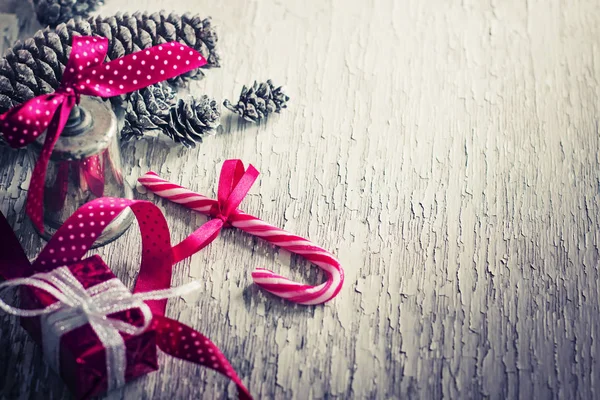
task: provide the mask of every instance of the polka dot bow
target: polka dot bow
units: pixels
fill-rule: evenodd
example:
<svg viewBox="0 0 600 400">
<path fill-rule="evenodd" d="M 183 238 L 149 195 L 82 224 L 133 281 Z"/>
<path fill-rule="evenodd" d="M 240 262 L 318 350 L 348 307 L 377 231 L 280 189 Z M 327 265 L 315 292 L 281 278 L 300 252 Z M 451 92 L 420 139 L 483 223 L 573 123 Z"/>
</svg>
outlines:
<svg viewBox="0 0 600 400">
<path fill-rule="evenodd" d="M 54 93 L 38 96 L 12 109 L 0 116 L 0 127 L 7 143 L 13 147 L 20 147 L 30 144 L 42 133 L 47 130 L 42 150 L 34 169 L 29 188 L 26 211 L 39 230 L 43 232 L 43 195 L 45 175 L 52 150 L 66 124 L 72 108 L 77 104 L 81 95 L 99 96 L 104 98 L 128 93 L 174 77 L 205 65 L 206 61 L 202 55 L 187 46 L 174 42 L 156 46 L 104 63 L 108 48 L 108 38 L 76 36 L 73 39 L 71 53 L 60 85 Z"/>
</svg>

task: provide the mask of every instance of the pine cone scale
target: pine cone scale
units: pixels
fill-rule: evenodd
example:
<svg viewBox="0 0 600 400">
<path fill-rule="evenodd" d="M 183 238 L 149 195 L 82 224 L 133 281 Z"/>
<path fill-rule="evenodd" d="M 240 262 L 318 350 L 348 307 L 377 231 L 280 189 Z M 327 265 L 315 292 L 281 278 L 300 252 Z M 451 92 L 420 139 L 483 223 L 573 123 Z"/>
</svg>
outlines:
<svg viewBox="0 0 600 400">
<path fill-rule="evenodd" d="M 85 17 L 89 12 L 94 10 L 103 1 L 99 0 L 33 0 L 33 2 L 38 20 L 44 25 L 55 26 L 72 18 L 77 17 Z"/>
</svg>

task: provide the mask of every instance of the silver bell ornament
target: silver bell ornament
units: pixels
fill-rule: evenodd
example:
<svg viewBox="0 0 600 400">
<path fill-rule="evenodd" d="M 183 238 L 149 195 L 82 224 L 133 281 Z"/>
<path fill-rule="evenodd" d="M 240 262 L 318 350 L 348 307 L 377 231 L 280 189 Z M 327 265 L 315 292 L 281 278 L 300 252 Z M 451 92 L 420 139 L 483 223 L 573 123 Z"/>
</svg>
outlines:
<svg viewBox="0 0 600 400">
<path fill-rule="evenodd" d="M 114 197 L 132 199 L 134 194 L 123 176 L 122 162 L 117 130 L 117 118 L 107 102 L 88 96 L 82 96 L 79 105 L 73 108 L 68 121 L 53 150 L 45 179 L 44 200 L 44 233 L 37 231 L 47 241 L 65 221 L 82 205 L 98 197 Z M 132 212 L 128 208 L 104 230 L 92 247 L 98 247 L 113 241 L 126 231 L 134 219 Z M 35 143 L 39 153 L 43 142 L 43 134 Z"/>
</svg>

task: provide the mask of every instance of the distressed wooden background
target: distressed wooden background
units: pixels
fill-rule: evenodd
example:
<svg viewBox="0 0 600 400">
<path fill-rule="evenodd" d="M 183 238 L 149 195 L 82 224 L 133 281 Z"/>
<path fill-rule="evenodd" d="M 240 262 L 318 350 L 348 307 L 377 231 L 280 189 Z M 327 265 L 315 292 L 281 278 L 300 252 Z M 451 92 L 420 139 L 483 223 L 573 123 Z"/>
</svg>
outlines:
<svg viewBox="0 0 600 400">
<path fill-rule="evenodd" d="M 599 207 L 600 8 L 597 0 L 391 0 L 229 1 L 107 0 L 100 13 L 165 9 L 211 16 L 218 28 L 224 65 L 190 87 L 192 95 L 208 94 L 219 100 L 236 97 L 243 84 L 268 77 L 286 85 L 292 97 L 289 110 L 257 126 L 244 123 L 224 112 L 222 132 L 191 151 L 157 137 L 123 146 L 130 183 L 149 168 L 202 193 L 214 195 L 219 167 L 226 158 L 240 158 L 263 172 L 243 209 L 322 245 L 338 255 L 346 270 L 346 285 L 334 302 L 318 307 L 293 306 L 260 291 L 251 284 L 250 270 L 263 265 L 313 284 L 323 279 L 316 269 L 237 231 L 228 231 L 200 254 L 176 266 L 175 283 L 202 280 L 205 289 L 196 296 L 170 301 L 167 314 L 204 332 L 219 345 L 256 398 L 299 399 L 442 399 L 596 399 L 600 398 Z M 44 364 L 38 347 L 27 337 L 14 318 L 0 315 L 0 397 L 10 399 L 66 399 L 70 394 Z M 161 370 L 106 396 L 110 399 L 181 399 L 235 397 L 235 390 L 219 374 L 164 356 Z M 0 205 L 33 257 L 43 244 L 23 215 L 23 206 L 32 167 L 25 151 L 0 151 Z M 135 228 L 120 240 L 98 251 L 130 286 L 136 277 L 140 242 Z M 139 198 L 152 198 L 166 212 L 176 243 L 206 220 L 164 201 L 137 192 Z"/>
</svg>

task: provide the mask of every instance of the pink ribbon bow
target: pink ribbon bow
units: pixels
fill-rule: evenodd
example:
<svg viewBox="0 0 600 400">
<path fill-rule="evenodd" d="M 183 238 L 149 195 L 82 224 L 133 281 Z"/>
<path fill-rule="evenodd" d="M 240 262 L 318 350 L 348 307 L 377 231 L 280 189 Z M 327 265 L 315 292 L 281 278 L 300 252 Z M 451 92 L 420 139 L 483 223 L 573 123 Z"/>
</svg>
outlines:
<svg viewBox="0 0 600 400">
<path fill-rule="evenodd" d="M 47 129 L 47 133 L 42 150 L 34 169 L 29 188 L 26 211 L 38 229 L 43 232 L 43 214 L 44 182 L 47 168 L 53 148 L 67 122 L 70 112 L 78 102 L 81 95 L 101 96 L 105 98 L 131 92 L 174 77 L 205 65 L 207 61 L 200 54 L 187 46 L 174 42 L 156 46 L 104 63 L 108 48 L 108 39 L 100 37 L 91 37 L 75 36 L 72 43 L 72 50 L 59 87 L 55 92 L 33 98 L 0 116 L 0 128 L 8 144 L 14 147 L 21 147 L 29 144 Z"/>
<path fill-rule="evenodd" d="M 284 231 L 242 211 L 237 208 L 246 195 L 259 174 L 251 164 L 246 171 L 240 160 L 227 160 L 223 165 L 219 181 L 217 200 L 211 199 L 160 178 L 156 173 L 150 172 L 139 178 L 139 182 L 153 193 L 198 212 L 209 215 L 214 218 L 203 225 L 187 238 L 173 248 L 173 256 L 176 262 L 196 253 L 215 239 L 222 228 L 230 225 L 303 257 L 321 268 L 327 276 L 327 281 L 317 286 L 301 284 L 262 268 L 256 269 L 252 274 L 253 282 L 275 295 L 300 304 L 309 305 L 324 303 L 336 296 L 343 285 L 344 274 L 340 264 L 331 253 L 303 238 Z"/>
</svg>

